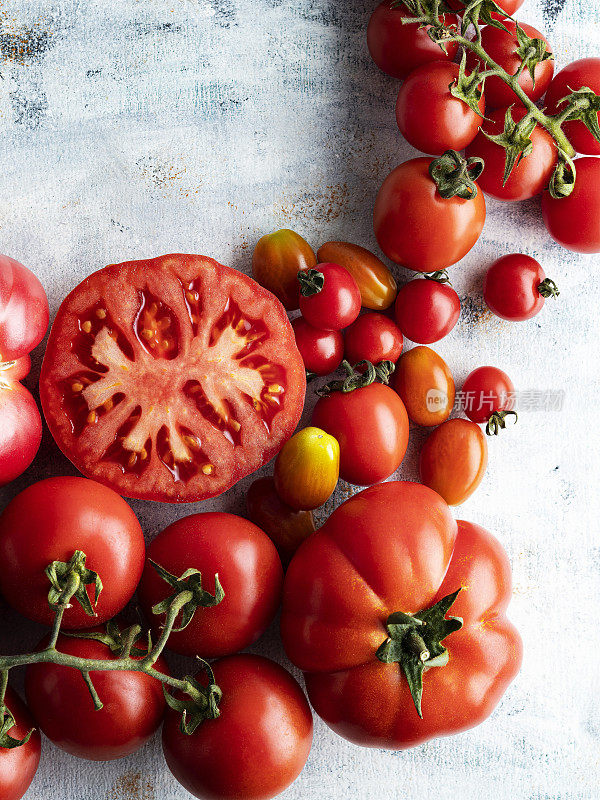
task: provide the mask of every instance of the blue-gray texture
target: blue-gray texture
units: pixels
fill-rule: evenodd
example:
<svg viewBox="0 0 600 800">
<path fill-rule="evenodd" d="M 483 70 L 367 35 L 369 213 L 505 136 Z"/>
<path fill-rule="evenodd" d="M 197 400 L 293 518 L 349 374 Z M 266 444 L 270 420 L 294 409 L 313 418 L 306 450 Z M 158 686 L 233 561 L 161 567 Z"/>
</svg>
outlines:
<svg viewBox="0 0 600 800">
<path fill-rule="evenodd" d="M 375 248 L 370 216 L 377 187 L 391 168 L 414 153 L 398 135 L 393 112 L 397 83 L 378 72 L 365 51 L 365 28 L 375 0 L 4 0 L 0 5 L 2 77 L 0 84 L 0 250 L 30 266 L 45 283 L 53 315 L 61 299 L 83 276 L 108 263 L 178 251 L 204 253 L 247 272 L 254 243 L 264 233 L 283 226 L 299 230 L 315 246 L 327 239 L 347 239 Z M 335 736 L 317 719 L 313 751 L 301 777 L 283 796 L 289 800 L 395 800 L 433 797 L 510 800 L 586 800 L 598 797 L 600 778 L 600 624 L 600 524 L 598 407 L 600 394 L 599 260 L 570 254 L 551 242 L 543 227 L 537 200 L 513 206 L 490 201 L 487 225 L 478 246 L 451 274 L 464 301 L 462 319 L 453 333 L 436 347 L 453 369 L 458 385 L 472 368 L 488 363 L 504 367 L 537 408 L 522 411 L 518 426 L 490 443 L 490 465 L 481 489 L 457 513 L 494 531 L 508 550 L 515 574 L 510 614 L 524 636 L 524 668 L 490 719 L 476 730 L 401 753 L 360 749 Z M 157 740 L 132 757 L 107 765 L 84 765 L 45 742 L 42 763 L 27 800 L 182 800 L 188 796 L 165 769 Z M 485 267 L 498 255 L 517 250 L 536 256 L 560 286 L 561 296 L 529 323 L 509 324 L 488 314 L 480 297 Z M 600 0 L 527 0 L 518 15 L 550 36 L 559 68 L 575 58 L 599 54 Z M 217 508 L 241 512 L 249 478 L 215 502 L 183 508 L 133 502 L 148 537 L 187 512 Z M 47 436 L 34 467 L 1 494 L 2 503 L 38 477 L 74 472 Z M 33 646 L 42 631 L 3 608 L 0 648 Z M 415 429 L 400 476 L 414 479 L 416 454 L 425 434 Z M 286 663 L 274 628 L 255 649 Z M 534 391 L 565 391 L 562 411 L 545 409 Z M 30 387 L 40 370 L 38 352 Z"/>
</svg>

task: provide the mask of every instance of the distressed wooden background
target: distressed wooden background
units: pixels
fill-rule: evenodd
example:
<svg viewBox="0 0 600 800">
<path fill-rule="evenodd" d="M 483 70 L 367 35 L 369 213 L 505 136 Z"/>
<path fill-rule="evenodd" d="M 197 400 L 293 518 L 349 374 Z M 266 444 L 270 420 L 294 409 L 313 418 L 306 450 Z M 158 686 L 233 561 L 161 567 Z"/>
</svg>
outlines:
<svg viewBox="0 0 600 800">
<path fill-rule="evenodd" d="M 327 239 L 349 239 L 374 248 L 370 214 L 378 185 L 393 166 L 414 154 L 397 133 L 393 112 L 397 83 L 378 72 L 365 51 L 365 30 L 373 0 L 4 0 L 0 1 L 0 127 L 0 250 L 30 266 L 44 282 L 53 314 L 64 295 L 88 273 L 108 263 L 176 251 L 201 252 L 248 272 L 253 245 L 262 233 L 284 226 L 299 230 L 315 247 Z M 523 412 L 517 428 L 490 442 L 490 466 L 482 488 L 457 513 L 494 531 L 506 546 L 515 568 L 511 614 L 526 640 L 523 670 L 489 721 L 471 732 L 401 753 L 359 749 L 340 739 L 317 720 L 314 747 L 302 777 L 283 795 L 288 800 L 400 800 L 442 796 L 464 800 L 596 800 L 600 778 L 600 634 L 599 417 L 600 260 L 568 254 L 550 241 L 540 221 L 538 200 L 514 206 L 490 201 L 486 231 L 472 252 L 451 274 L 463 301 L 463 317 L 454 332 L 437 346 L 460 382 L 473 367 L 489 363 L 506 368 L 520 391 L 565 391 L 562 412 L 536 408 Z M 132 757 L 107 765 L 87 765 L 45 743 L 41 767 L 27 800 L 182 800 L 188 796 L 166 771 L 157 740 Z M 489 315 L 481 301 L 481 280 L 487 264 L 501 253 L 530 252 L 559 284 L 562 296 L 528 324 L 508 324 Z M 599 54 L 600 0 L 527 0 L 518 15 L 549 35 L 559 67 L 578 57 Z M 183 514 L 215 507 L 241 513 L 247 479 L 217 501 L 184 508 L 133 502 L 148 537 Z M 47 436 L 34 467 L 0 494 L 0 508 L 21 488 L 44 476 L 74 472 Z M 42 630 L 2 608 L 0 650 L 34 645 Z M 425 436 L 415 429 L 400 476 L 415 478 L 415 455 Z M 255 649 L 286 663 L 274 628 Z M 39 369 L 40 347 L 29 384 L 33 389 Z"/>
</svg>

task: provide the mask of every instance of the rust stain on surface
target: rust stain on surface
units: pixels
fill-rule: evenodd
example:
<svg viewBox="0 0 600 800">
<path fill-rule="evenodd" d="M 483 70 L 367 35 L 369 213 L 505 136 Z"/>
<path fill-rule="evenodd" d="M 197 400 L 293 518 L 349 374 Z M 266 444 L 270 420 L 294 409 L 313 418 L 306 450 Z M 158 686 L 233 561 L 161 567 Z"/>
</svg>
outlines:
<svg viewBox="0 0 600 800">
<path fill-rule="evenodd" d="M 153 784 L 139 772 L 131 772 L 123 775 L 118 778 L 106 799 L 107 800 L 154 800 L 156 796 Z"/>
</svg>

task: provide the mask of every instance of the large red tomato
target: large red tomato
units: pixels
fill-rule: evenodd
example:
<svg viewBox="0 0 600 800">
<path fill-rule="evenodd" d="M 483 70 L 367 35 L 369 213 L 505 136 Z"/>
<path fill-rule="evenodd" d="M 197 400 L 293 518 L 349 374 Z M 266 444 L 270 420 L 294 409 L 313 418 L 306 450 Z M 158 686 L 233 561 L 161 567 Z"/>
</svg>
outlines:
<svg viewBox="0 0 600 800">
<path fill-rule="evenodd" d="M 455 733 L 477 725 L 489 716 L 521 665 L 521 638 L 504 614 L 511 595 L 510 565 L 499 541 L 475 524 L 454 521 L 447 505 L 434 491 L 415 483 L 389 482 L 372 487 L 349 499 L 333 513 L 322 528 L 301 546 L 289 567 L 285 582 L 281 631 L 286 652 L 294 664 L 305 672 L 307 691 L 313 708 L 336 733 L 360 745 L 398 749 L 416 745 L 434 737 Z M 413 687 L 412 697 L 407 676 Z"/>
<path fill-rule="evenodd" d="M 33 460 L 39 448 L 42 435 L 42 422 L 36 403 L 30 392 L 18 382 L 28 373 L 30 366 L 30 357 L 26 354 L 16 361 L 0 363 L 0 486 L 13 480 L 24 472 Z"/>
<path fill-rule="evenodd" d="M 565 198 L 555 199 L 546 190 L 542 197 L 542 214 L 545 225 L 552 237 L 565 248 L 577 252 L 592 254 L 600 252 L 600 158 L 584 157 L 575 160 L 577 175 L 575 186 L 571 194 Z"/>
<path fill-rule="evenodd" d="M 296 779 L 304 767 L 312 744 L 313 728 L 312 714 L 303 692 L 294 678 L 278 664 L 260 656 L 240 654 L 224 658 L 212 664 L 216 683 L 222 692 L 217 719 L 204 720 L 190 736 L 180 730 L 180 713 L 168 710 L 162 734 L 164 754 L 169 768 L 177 780 L 194 796 L 206 800 L 267 800 L 279 794 Z"/>
<path fill-rule="evenodd" d="M 4 800 L 21 800 L 32 782 L 39 764 L 41 748 L 41 744 L 39 731 L 34 730 L 27 743 L 21 746 L 9 749 L 0 748 L 0 797 Z M 9 687 L 5 697 L 6 708 L 11 712 L 15 725 L 7 732 L 10 737 L 18 741 L 23 739 L 34 728 L 35 724 L 30 712 L 22 701 Z"/>
<path fill-rule="evenodd" d="M 0 518 L 0 592 L 13 607 L 25 616 L 38 622 L 51 624 L 55 616 L 48 603 L 50 583 L 44 571 L 53 561 L 69 562 L 75 551 L 82 551 L 87 557 L 86 568 L 99 574 L 103 586 L 97 605 L 95 618 L 88 616 L 76 600 L 64 612 L 63 627 L 69 629 L 89 627 L 107 620 L 119 613 L 133 595 L 143 570 L 145 547 L 141 527 L 134 513 L 125 501 L 112 490 L 93 481 L 78 477 L 54 477 L 31 485 L 15 497 L 4 510 Z M 88 597 L 94 599 L 94 586 L 88 586 Z"/>
<path fill-rule="evenodd" d="M 224 513 L 203 513 L 184 517 L 168 527 L 153 540 L 148 549 L 148 558 L 177 578 L 190 568 L 201 571 L 201 583 L 192 583 L 200 597 L 205 590 L 214 596 L 216 574 L 225 596 L 217 606 L 197 607 L 190 623 L 182 631 L 173 631 L 167 646 L 174 651 L 186 655 L 212 658 L 237 652 L 249 646 L 263 633 L 274 617 L 279 606 L 283 576 L 281 561 L 274 545 L 267 535 L 253 523 L 235 515 Z M 164 622 L 164 616 L 153 615 L 152 607 L 174 594 L 174 588 L 164 581 L 148 560 L 137 592 L 141 606 L 156 633 Z"/>
<path fill-rule="evenodd" d="M 558 113 L 564 109 L 565 105 L 560 103 L 561 100 L 582 87 L 587 87 L 597 94 L 600 94 L 600 58 L 586 58 L 570 63 L 556 75 L 545 96 L 546 113 L 553 115 Z M 564 123 L 563 130 L 577 152 L 585 154 L 600 155 L 600 143 L 580 120 L 576 120 Z M 600 112 L 597 117 L 600 122 Z"/>
<path fill-rule="evenodd" d="M 219 494 L 272 458 L 291 434 L 300 418 L 305 394 L 305 372 L 284 307 L 268 292 L 245 275 L 199 255 L 171 255 L 149 260 L 112 265 L 89 276 L 63 302 L 51 332 L 40 383 L 42 404 L 49 427 L 61 449 L 83 473 L 108 485 L 127 496 L 171 502 L 197 501 Z"/>
<path fill-rule="evenodd" d="M 42 285 L 33 273 L 14 259 L 0 255 L 0 362 L 14 361 L 28 354 L 39 344 L 47 330 L 49 318 L 48 302 Z"/>
</svg>

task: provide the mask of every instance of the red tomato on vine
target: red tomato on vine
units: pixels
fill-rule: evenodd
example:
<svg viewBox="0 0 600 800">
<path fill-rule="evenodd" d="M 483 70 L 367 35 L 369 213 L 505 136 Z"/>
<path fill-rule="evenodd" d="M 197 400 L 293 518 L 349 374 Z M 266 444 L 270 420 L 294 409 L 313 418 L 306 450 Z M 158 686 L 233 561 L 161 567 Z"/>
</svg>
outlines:
<svg viewBox="0 0 600 800">
<path fill-rule="evenodd" d="M 587 87 L 597 94 L 600 94 L 600 58 L 584 58 L 571 63 L 561 70 L 554 78 L 548 89 L 545 98 L 546 113 L 552 115 L 559 113 L 563 110 L 564 106 L 560 101 L 583 87 Z M 562 127 L 570 142 L 578 153 L 593 155 L 600 155 L 600 143 L 581 120 L 572 120 L 564 123 Z M 595 116 L 600 122 L 600 111 Z"/>
<path fill-rule="evenodd" d="M 547 190 L 542 197 L 542 214 L 544 222 L 551 236 L 564 247 L 573 251 L 588 254 L 600 253 L 600 158 L 585 157 L 574 160 L 577 176 L 573 191 L 569 196 L 558 199 L 553 198 Z"/>
</svg>

